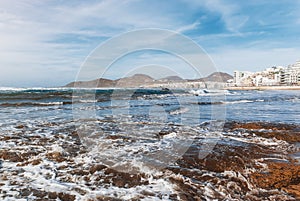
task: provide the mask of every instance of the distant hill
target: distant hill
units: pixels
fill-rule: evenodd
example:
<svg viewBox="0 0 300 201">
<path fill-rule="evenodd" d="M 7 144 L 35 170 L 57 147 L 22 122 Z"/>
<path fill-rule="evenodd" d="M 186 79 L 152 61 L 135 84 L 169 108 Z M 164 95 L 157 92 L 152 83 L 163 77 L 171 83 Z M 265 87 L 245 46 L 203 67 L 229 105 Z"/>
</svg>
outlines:
<svg viewBox="0 0 300 201">
<path fill-rule="evenodd" d="M 191 82 L 227 82 L 227 80 L 232 79 L 234 78 L 230 75 L 226 73 L 220 72 L 215 72 L 208 76 L 203 78 L 191 80 L 186 80 L 178 76 L 170 76 L 156 80 L 150 76 L 149 75 L 141 74 L 136 74 L 132 76 L 113 80 L 102 78 L 89 81 L 82 81 L 72 82 L 64 86 L 65 87 L 75 87 L 90 88 L 95 87 L 100 88 L 102 87 L 107 88 L 118 87 L 116 88 L 129 87 L 142 87 L 140 86 L 155 84 L 172 82 L 172 83 L 188 81 Z"/>
<path fill-rule="evenodd" d="M 208 82 L 226 82 L 231 79 L 233 79 L 233 76 L 227 73 L 221 72 L 215 72 L 206 77 L 198 79 L 192 80 L 188 80 L 191 81 Z"/>
<path fill-rule="evenodd" d="M 186 81 L 184 79 L 178 76 L 167 76 L 169 77 L 162 78 L 157 80 L 157 81 L 164 82 L 179 82 Z"/>
<path fill-rule="evenodd" d="M 101 87 L 114 87 L 116 84 L 117 83 L 113 80 L 101 78 L 99 79 L 98 79 L 90 81 L 82 81 L 72 82 L 66 85 L 65 87 L 78 87 L 87 88 L 91 88 L 95 87 L 95 86 L 100 88 Z"/>
<path fill-rule="evenodd" d="M 122 78 L 115 80 L 116 84 L 115 86 L 118 87 L 138 87 L 145 84 L 150 84 L 154 83 L 155 80 L 151 77 L 147 75 L 143 74 L 135 74 L 135 75 L 128 77 Z"/>
</svg>

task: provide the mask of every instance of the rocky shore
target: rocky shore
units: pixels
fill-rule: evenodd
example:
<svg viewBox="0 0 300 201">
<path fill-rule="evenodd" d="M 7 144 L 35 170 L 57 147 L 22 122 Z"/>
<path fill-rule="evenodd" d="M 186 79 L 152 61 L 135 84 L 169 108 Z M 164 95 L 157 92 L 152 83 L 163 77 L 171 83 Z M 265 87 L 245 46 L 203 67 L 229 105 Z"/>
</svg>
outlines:
<svg viewBox="0 0 300 201">
<path fill-rule="evenodd" d="M 204 158 L 199 157 L 202 151 L 203 140 L 199 137 L 195 139 L 192 145 L 184 155 L 175 163 L 160 171 L 133 173 L 118 172 L 93 158 L 81 143 L 76 131 L 71 125 L 68 130 L 62 130 L 47 136 L 39 134 L 38 130 L 56 126 L 52 123 L 48 123 L 37 128 L 30 128 L 25 125 L 17 125 L 14 131 L 0 133 L 0 148 L 0 200 L 60 200 L 64 201 L 87 200 L 214 200 L 300 200 L 300 165 L 296 157 L 299 152 L 300 129 L 298 125 L 281 124 L 264 122 L 226 122 L 221 136 L 213 150 Z M 114 138 L 110 140 L 119 140 Z"/>
</svg>

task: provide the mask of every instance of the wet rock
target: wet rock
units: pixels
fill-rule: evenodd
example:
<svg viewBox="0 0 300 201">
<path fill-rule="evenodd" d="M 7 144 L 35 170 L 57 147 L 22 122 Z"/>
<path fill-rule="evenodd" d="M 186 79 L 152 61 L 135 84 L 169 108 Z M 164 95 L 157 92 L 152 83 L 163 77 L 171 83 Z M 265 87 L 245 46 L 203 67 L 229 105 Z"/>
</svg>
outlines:
<svg viewBox="0 0 300 201">
<path fill-rule="evenodd" d="M 104 180 L 106 183 L 110 183 L 110 182 L 115 186 L 119 187 L 130 188 L 139 185 L 145 185 L 149 183 L 148 180 L 143 180 L 142 178 L 146 176 L 142 174 L 133 174 L 121 172 L 108 168 L 104 172 L 106 176 L 105 176 Z"/>
<path fill-rule="evenodd" d="M 254 134 L 261 137 L 268 138 L 275 138 L 279 140 L 284 140 L 284 141 L 293 143 L 296 142 L 300 142 L 300 126 L 296 125 L 288 124 L 273 123 L 263 122 L 253 122 L 249 123 L 237 122 L 226 122 L 224 126 L 224 130 L 228 132 L 229 131 L 240 131 L 244 133 L 246 132 Z"/>
<path fill-rule="evenodd" d="M 22 161 L 22 160 L 16 152 L 10 152 L 5 150 L 1 150 L 3 151 L 0 151 L 0 158 L 4 160 L 8 160 L 12 162 L 18 162 Z"/>
<path fill-rule="evenodd" d="M 94 200 L 99 201 L 122 201 L 122 199 L 120 199 L 112 197 L 100 196 L 98 196 L 94 199 L 90 199 L 87 201 L 96 201 Z"/>
<path fill-rule="evenodd" d="M 0 152 L 0 158 L 4 160 L 7 160 L 11 162 L 22 162 L 23 160 L 23 159 L 19 153 L 11 151 L 3 150 L 1 151 Z"/>
<path fill-rule="evenodd" d="M 283 188 L 283 190 L 297 198 L 300 199 L 300 186 L 299 184 L 297 185 L 290 185 L 287 187 Z"/>
<path fill-rule="evenodd" d="M 291 185 L 299 185 L 300 183 L 300 165 L 298 165 L 290 163 L 268 163 L 268 167 L 267 171 L 254 173 L 250 176 L 253 180 L 253 184 L 254 183 L 258 186 L 265 189 L 274 189 L 272 188 L 281 189 L 287 187 Z"/>
<path fill-rule="evenodd" d="M 21 137 L 19 136 L 4 136 L 0 138 L 0 141 L 7 141 L 12 140 L 10 141 L 21 139 Z"/>
<path fill-rule="evenodd" d="M 52 160 L 58 162 L 62 162 L 66 160 L 62 153 L 60 152 L 49 152 L 51 153 L 47 153 L 46 156 L 49 160 Z"/>
<path fill-rule="evenodd" d="M 298 199 L 298 190 L 300 185 L 300 181 L 299 177 L 300 173 L 299 165 L 295 164 L 290 160 L 289 162 L 287 153 L 282 152 L 281 148 L 275 149 L 267 144 L 263 144 L 249 143 L 244 139 L 240 141 L 226 137 L 220 139 L 213 149 L 208 153 L 206 157 L 201 157 L 202 148 L 201 139 L 196 139 L 186 153 L 177 162 L 177 166 L 167 168 L 177 174 L 189 179 L 188 182 L 177 178 L 171 178 L 172 183 L 177 184 L 179 193 L 180 200 L 206 200 L 208 195 L 205 196 L 199 189 L 208 188 L 204 185 L 209 185 L 210 199 L 224 200 L 228 194 L 232 199 L 241 200 L 264 200 L 269 197 L 272 200 L 295 200 L 285 193 L 288 193 Z M 224 130 L 227 132 L 241 131 L 246 133 L 269 132 L 267 138 L 274 138 L 270 135 L 284 131 L 281 136 L 285 135 L 285 139 L 291 142 L 298 140 L 298 127 L 293 125 L 279 125 L 277 129 L 275 125 L 251 123 L 246 124 L 234 122 L 225 126 Z M 261 190 L 253 191 L 253 186 L 266 190 Z M 272 158 L 273 162 L 268 162 L 267 158 Z M 293 135 L 286 135 L 287 131 Z M 261 160 L 261 164 L 256 162 Z M 277 161 L 287 161 L 280 163 Z M 277 136 L 277 139 L 281 138 Z"/>
<path fill-rule="evenodd" d="M 188 201 L 191 200 L 205 200 L 204 196 L 200 194 L 197 193 L 198 190 L 196 186 L 189 184 L 185 182 L 184 181 L 184 180 L 176 178 L 170 178 L 171 182 L 177 185 L 178 197 L 179 195 L 180 200 Z"/>
<path fill-rule="evenodd" d="M 89 172 L 89 171 L 81 169 L 77 169 L 73 170 L 69 173 L 72 175 L 78 175 L 83 176 L 91 174 Z"/>
<path fill-rule="evenodd" d="M 69 194 L 63 193 L 59 193 L 58 196 L 61 201 L 74 201 L 76 197 L 77 196 Z"/>
<path fill-rule="evenodd" d="M 57 199 L 58 196 L 56 192 L 49 192 L 48 194 L 48 198 L 51 199 Z"/>
<path fill-rule="evenodd" d="M 27 162 L 17 164 L 17 166 L 26 166 L 30 164 L 33 165 L 39 165 L 42 161 L 42 159 L 35 159 L 37 160 L 25 161 Z"/>
<path fill-rule="evenodd" d="M 25 125 L 18 125 L 14 128 L 21 129 L 22 129 L 26 127 Z"/>
<path fill-rule="evenodd" d="M 265 149 L 265 147 L 257 145 L 239 141 L 233 140 L 222 139 L 211 151 L 205 158 L 199 158 L 199 154 L 202 150 L 200 144 L 198 147 L 197 142 L 193 144 L 178 162 L 182 166 L 180 167 L 194 168 L 216 172 L 221 172 L 233 170 L 234 171 L 241 171 L 248 167 L 254 167 L 255 165 L 253 159 L 260 158 L 269 154 L 273 151 Z"/>
<path fill-rule="evenodd" d="M 97 164 L 95 165 L 94 165 L 91 167 L 89 172 L 92 174 L 96 173 L 95 172 L 103 170 L 103 169 L 107 167 L 105 165 Z"/>
</svg>

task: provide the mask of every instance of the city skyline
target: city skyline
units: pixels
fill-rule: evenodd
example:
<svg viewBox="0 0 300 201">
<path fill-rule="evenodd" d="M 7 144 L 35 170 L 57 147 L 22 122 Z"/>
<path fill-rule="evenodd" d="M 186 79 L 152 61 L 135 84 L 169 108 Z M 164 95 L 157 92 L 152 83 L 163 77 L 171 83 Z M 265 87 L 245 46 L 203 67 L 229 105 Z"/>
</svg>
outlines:
<svg viewBox="0 0 300 201">
<path fill-rule="evenodd" d="M 283 85 L 292 86 L 290 85 L 299 86 L 300 84 L 300 61 L 296 61 L 295 63 L 287 65 L 288 66 L 275 66 L 267 68 L 261 71 L 252 72 L 250 71 L 240 71 L 238 70 L 234 71 L 233 80 L 233 85 L 238 87 L 241 86 L 274 86 Z"/>
<path fill-rule="evenodd" d="M 53 1 L 36 1 L 22 0 L 13 4 L 6 1 L 0 2 L 1 9 L 0 14 L 1 65 L 0 86 L 13 87 L 52 86 L 61 86 L 75 79 L 81 65 L 89 54 L 100 44 L 114 36 L 130 31 L 147 28 L 169 29 L 189 37 L 205 50 L 215 64 L 218 71 L 226 72 L 232 74 L 234 69 L 256 71 L 273 66 L 286 66 L 300 59 L 299 54 L 300 50 L 299 35 L 300 15 L 298 11 L 300 7 L 300 1 L 287 1 L 281 2 L 259 1 L 238 2 L 233 0 L 189 1 L 184 0 L 172 1 L 151 1 L 151 2 L 131 0 L 121 2 L 115 1 L 78 1 L 66 2 L 57 0 Z M 116 70 L 125 63 L 132 65 L 143 62 L 143 58 L 155 57 L 156 60 L 164 62 L 164 65 L 176 65 L 173 60 L 166 60 L 162 55 L 146 52 L 142 54 L 129 56 L 128 60 L 116 66 Z M 117 70 L 109 78 L 115 78 L 119 77 Z"/>
</svg>

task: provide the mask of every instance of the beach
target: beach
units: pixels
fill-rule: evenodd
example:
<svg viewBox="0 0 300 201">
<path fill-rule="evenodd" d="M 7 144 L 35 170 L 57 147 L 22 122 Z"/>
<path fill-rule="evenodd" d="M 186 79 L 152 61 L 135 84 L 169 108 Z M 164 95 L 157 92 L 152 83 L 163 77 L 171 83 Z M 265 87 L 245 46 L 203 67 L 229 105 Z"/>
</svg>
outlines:
<svg viewBox="0 0 300 201">
<path fill-rule="evenodd" d="M 300 86 L 235 86 L 231 87 L 226 87 L 223 89 L 230 90 L 300 90 Z"/>
</svg>

